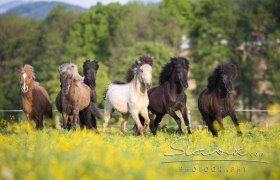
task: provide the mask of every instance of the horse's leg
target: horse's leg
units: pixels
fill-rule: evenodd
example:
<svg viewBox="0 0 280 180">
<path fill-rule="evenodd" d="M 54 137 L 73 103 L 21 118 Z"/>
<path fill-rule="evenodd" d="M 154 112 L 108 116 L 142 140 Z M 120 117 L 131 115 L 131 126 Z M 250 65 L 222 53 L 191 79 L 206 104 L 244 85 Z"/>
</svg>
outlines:
<svg viewBox="0 0 280 180">
<path fill-rule="evenodd" d="M 121 124 L 121 131 L 125 136 L 126 131 L 126 127 L 127 121 L 129 117 L 129 114 L 122 114 L 124 120 Z"/>
<path fill-rule="evenodd" d="M 64 112 L 62 113 L 63 121 L 63 128 L 66 129 L 67 129 L 68 123 L 68 118 L 69 118 L 67 114 Z"/>
<path fill-rule="evenodd" d="M 34 127 L 32 123 L 31 115 L 30 114 L 26 114 L 26 117 L 29 124 L 32 129 L 34 129 Z"/>
<path fill-rule="evenodd" d="M 176 115 L 178 114 L 174 113 L 176 112 L 171 110 L 169 113 L 170 116 L 174 118 L 178 126 L 178 130 L 175 132 L 178 133 L 179 135 L 183 134 L 182 128 L 181 125 L 181 119 Z"/>
<path fill-rule="evenodd" d="M 144 136 L 144 129 L 139 118 L 139 116 L 138 112 L 133 111 L 131 112 L 130 112 L 132 117 L 133 117 L 134 120 L 137 125 L 138 130 L 143 138 Z"/>
<path fill-rule="evenodd" d="M 150 128 L 150 129 L 154 136 L 155 134 L 156 136 L 156 129 L 154 125 L 153 114 L 151 111 L 150 112 L 148 108 L 148 114 L 150 121 L 150 126 L 149 124 Z"/>
<path fill-rule="evenodd" d="M 222 119 L 221 117 L 218 117 L 216 118 L 219 124 L 220 128 L 222 134 L 224 134 L 225 129 L 223 124 Z"/>
<path fill-rule="evenodd" d="M 38 117 L 39 118 L 38 121 L 38 125 L 40 130 L 44 129 L 43 128 L 43 114 Z"/>
<path fill-rule="evenodd" d="M 111 104 L 109 102 L 105 101 L 104 114 L 103 130 L 104 133 L 106 128 L 107 128 L 109 120 L 111 117 L 112 112 L 113 108 Z"/>
<path fill-rule="evenodd" d="M 154 133 L 155 135 L 158 128 L 159 124 L 161 121 L 164 115 L 165 114 L 156 114 L 156 117 L 154 121 L 154 131 L 155 131 Z"/>
<path fill-rule="evenodd" d="M 142 118 L 143 116 L 145 120 L 144 125 L 144 133 L 148 127 L 150 123 L 150 117 L 149 119 L 148 109 L 146 108 L 142 110 L 141 114 Z"/>
<path fill-rule="evenodd" d="M 190 123 L 190 122 L 187 115 L 187 110 L 188 112 L 186 105 L 183 105 L 180 109 L 180 111 L 183 117 L 185 125 L 187 126 L 188 134 L 191 134 Z"/>
<path fill-rule="evenodd" d="M 234 124 L 238 135 L 242 136 L 242 133 L 239 125 L 238 118 L 237 120 L 236 115 L 234 111 L 230 116 Z"/>
<path fill-rule="evenodd" d="M 80 126 L 81 130 L 83 130 L 85 126 L 84 119 L 84 111 L 83 113 L 84 110 L 80 111 L 79 114 Z"/>
<path fill-rule="evenodd" d="M 73 112 L 73 114 L 71 123 L 73 130 L 76 130 L 76 126 L 78 115 L 79 117 L 79 111 L 77 107 Z"/>
<path fill-rule="evenodd" d="M 213 124 L 213 119 L 211 119 L 211 117 L 205 114 L 202 115 L 202 116 L 208 127 L 208 130 L 210 130 L 213 136 L 216 137 L 218 136 L 217 132 L 214 127 Z"/>
</svg>

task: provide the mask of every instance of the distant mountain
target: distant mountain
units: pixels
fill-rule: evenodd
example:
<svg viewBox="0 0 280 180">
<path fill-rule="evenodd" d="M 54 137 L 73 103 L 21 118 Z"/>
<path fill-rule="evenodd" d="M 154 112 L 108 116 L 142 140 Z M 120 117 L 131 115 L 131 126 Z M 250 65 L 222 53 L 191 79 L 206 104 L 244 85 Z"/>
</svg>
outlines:
<svg viewBox="0 0 280 180">
<path fill-rule="evenodd" d="M 15 1 L 11 1 L 0 5 L 0 14 L 3 13 L 7 12 L 8 10 L 15 7 L 26 3 L 26 2 L 19 0 L 21 1 L 17 1 L 13 0 Z"/>
<path fill-rule="evenodd" d="M 17 14 L 22 15 L 29 18 L 42 19 L 44 19 L 49 13 L 52 9 L 58 6 L 62 6 L 66 8 L 66 10 L 70 11 L 79 12 L 85 11 L 87 9 L 81 8 L 83 7 L 67 4 L 68 3 L 57 2 L 51 1 L 53 2 L 35 2 L 31 3 L 23 4 L 20 5 L 10 9 L 6 12 L 4 13 L 9 14 Z"/>
</svg>

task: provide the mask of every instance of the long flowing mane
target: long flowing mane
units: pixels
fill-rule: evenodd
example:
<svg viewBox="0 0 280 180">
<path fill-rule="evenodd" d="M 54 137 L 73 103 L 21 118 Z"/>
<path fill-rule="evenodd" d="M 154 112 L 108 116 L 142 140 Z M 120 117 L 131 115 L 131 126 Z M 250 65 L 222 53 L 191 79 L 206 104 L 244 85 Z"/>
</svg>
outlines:
<svg viewBox="0 0 280 180">
<path fill-rule="evenodd" d="M 36 78 L 36 76 L 35 75 L 33 66 L 29 65 L 30 64 L 25 64 L 23 68 L 22 67 L 22 71 L 23 71 L 29 75 L 30 75 L 30 76 L 34 81 Z"/>
<path fill-rule="evenodd" d="M 237 74 L 236 66 L 234 64 L 230 63 L 223 63 L 225 64 L 221 64 L 215 68 L 212 74 L 208 79 L 208 83 L 207 88 L 209 91 L 213 91 L 218 85 L 218 79 L 221 74 L 226 74 L 230 79 L 230 81 L 232 81 L 236 78 Z"/>
<path fill-rule="evenodd" d="M 135 62 L 127 71 L 125 79 L 126 79 L 126 82 L 131 82 L 135 75 L 137 71 L 138 67 L 144 64 L 149 64 L 151 66 L 153 65 L 153 61 L 154 61 L 152 57 L 144 55 L 142 55 L 138 57 Z"/>
<path fill-rule="evenodd" d="M 159 83 L 161 86 L 164 82 L 168 81 L 172 73 L 174 68 L 172 63 L 171 62 L 166 64 L 165 64 L 160 74 L 159 79 Z"/>
<path fill-rule="evenodd" d="M 76 65 L 72 63 L 65 63 L 61 65 L 58 70 L 59 70 L 60 75 L 61 74 L 65 73 L 73 75 L 74 80 L 83 82 L 84 78 L 85 77 L 83 77 L 79 74 L 78 69 Z"/>
<path fill-rule="evenodd" d="M 189 67 L 189 63 L 188 59 L 187 59 L 183 57 L 172 57 L 171 59 L 170 57 L 170 62 L 165 65 L 162 70 L 159 77 L 159 83 L 161 86 L 164 82 L 169 81 L 169 79 L 172 73 L 176 67 L 181 66 L 179 67 L 184 68 L 188 73 Z"/>
</svg>

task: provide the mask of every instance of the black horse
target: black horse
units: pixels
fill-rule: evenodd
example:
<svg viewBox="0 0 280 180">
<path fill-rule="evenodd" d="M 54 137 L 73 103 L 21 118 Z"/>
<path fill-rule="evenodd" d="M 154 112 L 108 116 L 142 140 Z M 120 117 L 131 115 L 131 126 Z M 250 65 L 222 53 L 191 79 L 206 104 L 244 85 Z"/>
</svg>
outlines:
<svg viewBox="0 0 280 180">
<path fill-rule="evenodd" d="M 181 134 L 183 133 L 181 125 L 181 120 L 175 112 L 179 110 L 183 117 L 186 126 L 188 126 L 188 133 L 191 134 L 190 123 L 187 114 L 187 108 L 186 104 L 187 98 L 184 91 L 188 88 L 188 77 L 189 63 L 188 59 L 181 57 L 174 57 L 170 59 L 170 63 L 166 64 L 163 68 L 160 74 L 159 81 L 159 86 L 153 88 L 148 91 L 149 103 L 148 110 L 149 108 L 149 116 L 151 121 L 150 128 L 153 134 L 156 135 L 156 133 L 158 126 L 165 114 L 169 114 L 170 116 L 174 118 L 178 126 L 177 134 Z M 153 120 L 154 113 L 156 116 L 155 120 Z"/>
<path fill-rule="evenodd" d="M 97 132 L 97 128 L 96 117 L 97 117 L 101 119 L 101 116 L 99 111 L 96 106 L 96 104 L 97 98 L 95 89 L 96 85 L 96 76 L 99 65 L 97 61 L 95 59 L 94 61 L 86 60 L 83 64 L 84 83 L 88 85 L 91 89 L 91 95 L 90 93 L 91 98 L 90 107 L 91 108 L 83 110 L 79 113 L 80 125 L 83 130 L 84 126 L 85 126 L 89 129 L 95 128 Z"/>
<path fill-rule="evenodd" d="M 212 124 L 216 119 L 219 125 L 221 129 L 224 130 L 224 127 L 222 121 L 223 118 L 229 115 L 231 118 L 236 128 L 238 135 L 242 135 L 239 125 L 238 119 L 236 117 L 234 106 L 234 99 L 232 94 L 233 86 L 233 82 L 236 78 L 237 74 L 236 65 L 229 63 L 225 64 L 221 64 L 215 68 L 212 74 L 208 79 L 208 83 L 207 88 L 200 95 L 198 101 L 198 107 L 203 119 L 207 123 L 208 129 L 212 132 L 213 136 L 218 136 L 218 132 L 216 127 Z"/>
</svg>

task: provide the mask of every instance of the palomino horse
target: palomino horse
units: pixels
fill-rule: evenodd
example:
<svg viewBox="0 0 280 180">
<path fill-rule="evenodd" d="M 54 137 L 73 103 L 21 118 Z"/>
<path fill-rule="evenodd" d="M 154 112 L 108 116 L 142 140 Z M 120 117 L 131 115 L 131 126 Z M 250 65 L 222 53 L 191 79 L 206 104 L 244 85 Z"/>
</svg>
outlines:
<svg viewBox="0 0 280 180">
<path fill-rule="evenodd" d="M 63 128 L 66 129 L 66 127 L 69 131 L 72 127 L 75 131 L 76 127 L 76 124 L 77 118 L 79 115 L 79 111 L 80 111 L 86 108 L 90 108 L 90 89 L 87 85 L 83 83 L 83 77 L 80 76 L 76 65 L 71 63 L 65 63 L 60 66 L 59 69 L 61 85 L 61 90 L 58 94 L 56 100 L 56 105 L 58 110 L 62 113 L 63 121 Z M 89 115 L 85 118 L 89 118 Z M 89 112 L 91 111 L 86 111 Z"/>
<path fill-rule="evenodd" d="M 198 102 L 198 107 L 203 119 L 206 123 L 213 136 L 218 136 L 218 131 L 213 124 L 216 119 L 221 129 L 224 130 L 224 127 L 222 121 L 223 118 L 229 115 L 231 118 L 236 128 L 238 135 L 242 135 L 239 125 L 238 119 L 236 118 L 234 104 L 234 98 L 232 93 L 233 87 L 233 82 L 237 75 L 236 65 L 229 63 L 225 64 L 221 64 L 215 68 L 212 74 L 208 79 L 207 89 L 203 90 L 199 97 Z"/>
<path fill-rule="evenodd" d="M 172 57 L 169 62 L 164 66 L 160 74 L 159 81 L 159 86 L 153 88 L 148 91 L 149 103 L 148 110 L 149 108 L 149 114 L 151 121 L 150 128 L 155 136 L 158 126 L 165 114 L 169 114 L 170 116 L 174 118 L 178 126 L 177 134 L 181 134 L 183 133 L 181 125 L 181 120 L 175 112 L 180 111 L 184 120 L 186 126 L 189 134 L 191 133 L 190 127 L 190 123 L 187 114 L 187 105 L 186 107 L 187 96 L 185 95 L 185 91 L 188 86 L 188 78 L 189 62 L 186 58 L 180 57 Z M 157 116 L 153 122 L 153 117 L 154 113 Z"/>
<path fill-rule="evenodd" d="M 147 91 L 151 87 L 152 71 L 152 67 L 147 64 L 143 64 L 145 65 L 139 66 L 135 69 L 136 71 L 135 75 L 132 81 L 126 84 L 118 82 L 113 82 L 110 84 L 108 86 L 105 93 L 105 98 L 104 117 L 103 130 L 104 132 L 113 111 L 116 110 L 123 114 L 124 121 L 121 126 L 121 131 L 125 134 L 126 124 L 130 113 L 134 120 L 137 126 L 139 132 L 144 138 L 144 132 L 148 126 L 150 122 L 148 115 L 148 109 L 147 109 L 149 102 Z M 140 121 L 138 115 L 140 114 L 144 117 L 145 121 L 144 128 Z"/>
<path fill-rule="evenodd" d="M 44 115 L 48 117 L 53 121 L 53 115 L 52 108 L 50 103 L 49 96 L 47 92 L 44 88 L 40 86 L 38 82 L 35 81 L 35 76 L 33 67 L 31 65 L 25 64 L 24 67 L 19 68 L 20 78 L 21 93 L 20 98 L 20 104 L 23 110 L 30 125 L 33 127 L 32 123 L 32 119 L 35 120 L 36 125 L 36 129 L 43 129 L 43 117 Z"/>
</svg>

